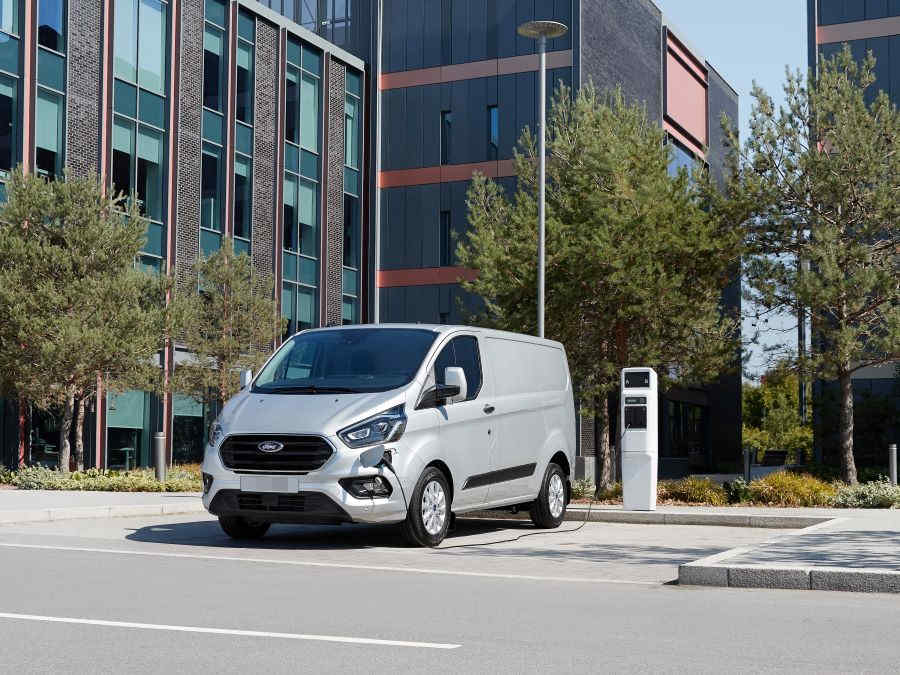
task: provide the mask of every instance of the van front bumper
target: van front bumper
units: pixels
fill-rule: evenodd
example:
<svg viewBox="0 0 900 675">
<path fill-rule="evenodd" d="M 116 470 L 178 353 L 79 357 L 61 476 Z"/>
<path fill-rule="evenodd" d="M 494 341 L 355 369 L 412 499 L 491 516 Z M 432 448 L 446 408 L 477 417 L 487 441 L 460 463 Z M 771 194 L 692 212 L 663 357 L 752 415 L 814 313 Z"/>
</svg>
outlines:
<svg viewBox="0 0 900 675">
<path fill-rule="evenodd" d="M 383 468 L 362 468 L 358 461 L 358 452 L 344 453 L 338 448 L 321 469 L 298 476 L 299 492 L 273 492 L 241 491 L 241 475 L 263 475 L 238 473 L 223 467 L 217 448 L 207 447 L 202 471 L 212 477 L 212 483 L 203 497 L 203 505 L 211 514 L 219 516 L 241 516 L 253 520 L 276 523 L 288 523 L 333 524 L 349 522 L 372 523 L 396 523 L 406 519 L 406 506 L 403 493 L 410 494 L 411 488 L 404 483 L 402 489 L 396 476 Z M 340 485 L 340 479 L 371 476 L 380 475 L 391 485 L 392 491 L 388 497 L 376 498 L 357 498 Z"/>
</svg>

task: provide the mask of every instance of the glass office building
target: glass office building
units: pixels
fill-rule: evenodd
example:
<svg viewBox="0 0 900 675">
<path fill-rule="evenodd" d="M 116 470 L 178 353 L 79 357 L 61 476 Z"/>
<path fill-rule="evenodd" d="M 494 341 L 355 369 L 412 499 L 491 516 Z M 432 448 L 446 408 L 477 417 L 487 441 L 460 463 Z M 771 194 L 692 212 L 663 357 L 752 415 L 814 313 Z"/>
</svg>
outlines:
<svg viewBox="0 0 900 675">
<path fill-rule="evenodd" d="M 372 321 L 458 323 L 477 300 L 466 295 L 457 282 L 478 272 L 460 268 L 454 258 L 454 238 L 467 230 L 465 195 L 475 170 L 514 187 L 512 153 L 522 129 L 537 123 L 537 44 L 516 34 L 517 25 L 533 19 L 556 19 L 570 26 L 569 34 L 548 43 L 548 88 L 592 81 L 602 88 L 621 84 L 628 99 L 642 103 L 673 145 L 673 167 L 702 162 L 719 174 L 725 150 L 717 122 L 722 112 L 737 118 L 737 94 L 650 0 L 57 0 L 0 0 L 0 187 L 16 163 L 45 175 L 98 173 L 110 186 L 132 193 L 149 221 L 147 243 L 139 261 L 146 269 L 175 274 L 180 290 L 195 288 L 194 261 L 220 248 L 225 235 L 274 281 L 273 294 L 291 332 L 309 327 Z M 182 461 L 200 458 L 205 411 L 191 399 L 129 392 L 101 396 L 94 410 L 91 461 L 105 467 L 148 463 L 151 433 L 165 431 L 172 458 Z M 737 376 L 698 390 L 667 393 L 663 465 L 676 472 L 723 457 L 738 457 L 740 445 L 740 380 Z M 14 404 L 9 402 L 3 420 L 7 464 L 16 462 Z M 187 356 L 176 347 L 162 358 L 161 367 L 174 368 Z M 737 280 L 723 300 L 733 308 L 741 303 Z M 41 434 L 52 458 L 52 429 Z M 585 422 L 583 454 L 593 453 Z"/>
</svg>

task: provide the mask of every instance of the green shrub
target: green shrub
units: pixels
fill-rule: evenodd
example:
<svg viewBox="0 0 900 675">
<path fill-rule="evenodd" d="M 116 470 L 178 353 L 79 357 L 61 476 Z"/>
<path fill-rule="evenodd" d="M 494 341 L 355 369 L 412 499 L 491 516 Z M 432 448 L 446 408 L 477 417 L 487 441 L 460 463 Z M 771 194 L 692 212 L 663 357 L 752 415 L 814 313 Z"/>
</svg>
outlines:
<svg viewBox="0 0 900 675">
<path fill-rule="evenodd" d="M 4 467 L 0 466 L 0 485 L 5 484 L 11 484 L 14 476 L 14 472 Z"/>
<path fill-rule="evenodd" d="M 771 440 L 768 432 L 762 429 L 744 425 L 742 428 L 742 445 L 752 451 L 757 462 L 761 461 L 765 451 L 771 447 Z"/>
<path fill-rule="evenodd" d="M 586 479 L 579 479 L 572 482 L 571 494 L 571 498 L 577 500 L 589 498 L 593 497 L 594 491 L 594 486 L 592 482 Z"/>
<path fill-rule="evenodd" d="M 622 486 L 621 482 L 617 482 L 610 487 L 597 491 L 595 498 L 601 501 L 614 501 L 622 499 Z"/>
<path fill-rule="evenodd" d="M 798 474 L 786 471 L 780 471 L 753 481 L 747 487 L 750 499 L 753 503 L 777 506 L 809 507 L 822 506 L 830 506 L 837 492 L 837 487 L 807 474 Z"/>
<path fill-rule="evenodd" d="M 812 457 L 813 447 L 813 429 L 809 426 L 796 426 L 782 433 L 781 443 L 782 449 L 788 451 L 787 463 L 802 463 L 807 461 Z"/>
<path fill-rule="evenodd" d="M 687 477 L 682 479 L 673 481 L 659 481 L 658 486 L 658 500 L 663 501 L 675 501 L 696 504 L 707 504 L 717 506 L 728 504 L 726 492 L 723 487 L 706 478 Z"/>
<path fill-rule="evenodd" d="M 847 485 L 840 487 L 834 500 L 834 506 L 846 508 L 893 508 L 900 507 L 900 487 L 892 485 L 887 479 L 876 481 L 851 486 Z"/>
<path fill-rule="evenodd" d="M 728 502 L 733 504 L 737 503 L 746 502 L 751 500 L 749 485 L 744 478 L 739 477 L 734 480 L 723 484 L 723 488 L 725 491 Z"/>
<path fill-rule="evenodd" d="M 153 471 L 149 469 L 140 469 L 124 472 L 108 470 L 92 469 L 66 474 L 43 467 L 28 467 L 13 473 L 12 484 L 20 489 L 33 490 L 69 490 L 92 491 L 137 492 L 170 492 L 201 491 L 202 485 L 199 470 L 192 467 L 176 467 L 170 468 L 165 484 L 157 481 Z"/>
</svg>

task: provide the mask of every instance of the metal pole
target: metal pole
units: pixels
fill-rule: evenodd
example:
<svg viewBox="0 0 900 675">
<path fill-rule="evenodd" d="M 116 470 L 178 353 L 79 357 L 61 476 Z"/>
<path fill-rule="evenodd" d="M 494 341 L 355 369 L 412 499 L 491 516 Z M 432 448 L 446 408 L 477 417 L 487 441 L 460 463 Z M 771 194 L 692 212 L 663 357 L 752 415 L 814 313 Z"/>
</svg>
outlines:
<svg viewBox="0 0 900 675">
<path fill-rule="evenodd" d="M 800 368 L 798 372 L 798 410 L 801 425 L 806 425 L 807 419 L 806 384 L 804 370 L 805 367 L 804 360 L 806 349 L 806 333 L 805 310 L 800 301 L 798 293 L 797 305 L 798 319 L 798 354 L 800 358 Z M 798 256 L 798 281 L 802 278 L 803 270 L 803 261 Z"/>
<path fill-rule="evenodd" d="M 752 452 L 750 448 L 746 447 L 743 449 L 744 461 L 744 477 L 745 481 L 749 483 L 752 479 L 751 472 L 751 456 Z"/>
<path fill-rule="evenodd" d="M 897 451 L 897 444 L 889 444 L 888 448 L 889 460 L 889 470 L 891 483 L 896 486 L 898 483 L 898 475 L 897 462 L 898 458 Z"/>
<path fill-rule="evenodd" d="M 538 336 L 544 338 L 545 268 L 545 153 L 546 131 L 546 37 L 542 35 L 539 39 L 539 116 L 540 120 L 539 165 L 539 239 L 538 262 Z"/>
<path fill-rule="evenodd" d="M 165 440 L 165 434 L 162 432 L 154 432 L 152 440 L 154 461 L 156 478 L 159 482 L 164 483 L 166 479 L 166 463 Z"/>
</svg>

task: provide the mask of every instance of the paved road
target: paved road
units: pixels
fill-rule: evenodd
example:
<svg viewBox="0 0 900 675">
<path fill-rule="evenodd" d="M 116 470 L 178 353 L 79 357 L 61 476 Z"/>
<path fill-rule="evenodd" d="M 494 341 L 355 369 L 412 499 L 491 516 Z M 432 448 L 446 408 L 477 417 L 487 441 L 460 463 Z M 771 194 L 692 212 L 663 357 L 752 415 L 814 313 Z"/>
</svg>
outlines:
<svg viewBox="0 0 900 675">
<path fill-rule="evenodd" d="M 403 548 L 393 528 L 276 528 L 260 545 L 243 547 L 226 540 L 207 517 L 189 516 L 43 523 L 0 527 L 2 672 L 155 672 L 207 668 L 220 672 L 480 672 L 612 671 L 617 672 L 891 672 L 897 668 L 896 636 L 900 623 L 896 596 L 690 588 L 667 585 L 679 562 L 782 534 L 748 529 L 605 524 L 590 524 L 577 532 L 530 537 L 506 544 L 431 551 Z M 532 531 L 526 525 L 463 522 L 448 546 L 514 537 Z"/>
</svg>

